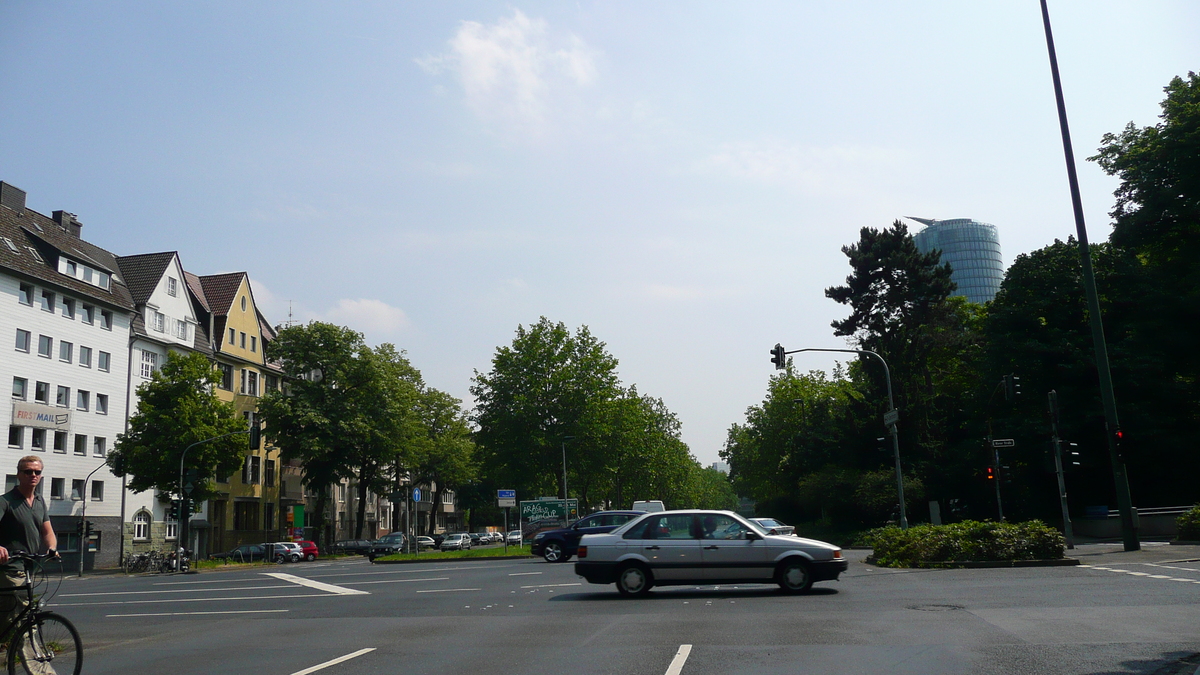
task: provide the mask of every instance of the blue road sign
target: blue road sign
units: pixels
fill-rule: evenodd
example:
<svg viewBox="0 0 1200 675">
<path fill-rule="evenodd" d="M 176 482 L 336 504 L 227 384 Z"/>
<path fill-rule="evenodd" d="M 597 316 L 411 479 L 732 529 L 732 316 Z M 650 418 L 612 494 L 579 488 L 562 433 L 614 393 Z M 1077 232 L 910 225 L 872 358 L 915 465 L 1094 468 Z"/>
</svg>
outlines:
<svg viewBox="0 0 1200 675">
<path fill-rule="evenodd" d="M 418 503 L 421 499 L 421 490 L 418 488 L 413 488 L 413 501 Z"/>
<path fill-rule="evenodd" d="M 501 489 L 497 491 L 498 499 L 515 499 L 516 495 L 516 490 L 511 490 Z"/>
</svg>

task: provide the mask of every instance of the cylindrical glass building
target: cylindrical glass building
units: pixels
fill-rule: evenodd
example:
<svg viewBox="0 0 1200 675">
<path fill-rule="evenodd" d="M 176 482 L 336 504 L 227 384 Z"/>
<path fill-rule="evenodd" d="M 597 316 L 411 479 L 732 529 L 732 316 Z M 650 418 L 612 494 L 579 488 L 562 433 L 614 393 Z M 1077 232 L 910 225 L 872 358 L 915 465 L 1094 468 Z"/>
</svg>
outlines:
<svg viewBox="0 0 1200 675">
<path fill-rule="evenodd" d="M 966 218 L 943 220 L 908 217 L 928 227 L 913 235 L 917 248 L 925 254 L 937 248 L 941 253 L 941 262 L 950 264 L 952 268 L 952 279 L 958 287 L 954 295 L 965 296 L 970 302 L 982 304 L 993 300 L 1000 287 L 1004 272 L 996 226 Z"/>
</svg>

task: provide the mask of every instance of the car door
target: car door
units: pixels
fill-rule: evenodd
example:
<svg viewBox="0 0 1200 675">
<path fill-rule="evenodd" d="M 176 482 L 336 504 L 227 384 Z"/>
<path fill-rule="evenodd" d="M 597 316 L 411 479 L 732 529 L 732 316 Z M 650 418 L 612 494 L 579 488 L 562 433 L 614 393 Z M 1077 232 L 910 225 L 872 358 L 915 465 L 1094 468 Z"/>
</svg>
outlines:
<svg viewBox="0 0 1200 675">
<path fill-rule="evenodd" d="M 652 517 L 643 532 L 642 551 L 644 556 L 648 561 L 655 579 L 665 581 L 694 580 L 699 581 L 702 577 L 702 559 L 700 549 L 700 541 L 695 537 L 694 518 L 693 514 L 671 514 Z"/>
<path fill-rule="evenodd" d="M 750 528 L 733 517 L 718 514 L 700 516 L 700 542 L 703 565 L 703 578 L 708 581 L 716 582 L 736 580 L 770 580 L 773 570 L 769 563 L 769 549 L 761 538 L 750 539 L 747 535 Z"/>
</svg>

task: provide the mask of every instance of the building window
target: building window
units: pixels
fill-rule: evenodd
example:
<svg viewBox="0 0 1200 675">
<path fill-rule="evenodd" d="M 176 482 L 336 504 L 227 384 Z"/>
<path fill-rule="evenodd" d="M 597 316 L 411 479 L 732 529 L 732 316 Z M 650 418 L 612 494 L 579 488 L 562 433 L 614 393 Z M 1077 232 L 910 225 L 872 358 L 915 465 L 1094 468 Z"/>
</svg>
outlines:
<svg viewBox="0 0 1200 675">
<path fill-rule="evenodd" d="M 239 345 L 241 349 L 246 349 L 246 342 L 247 334 L 241 331 L 240 336 L 240 343 Z"/>
<path fill-rule="evenodd" d="M 234 530 L 256 530 L 260 529 L 259 520 L 259 504 L 256 502 L 236 502 L 234 505 Z"/>
<path fill-rule="evenodd" d="M 74 436 L 75 442 L 74 455 L 87 456 L 87 435 L 83 434 L 77 434 Z"/>
<path fill-rule="evenodd" d="M 269 392 L 273 392 L 278 391 L 278 377 L 268 374 L 264 376 L 265 380 L 265 389 Z"/>
<path fill-rule="evenodd" d="M 178 520 L 169 519 L 169 513 L 167 519 L 164 520 L 165 530 L 165 539 L 170 540 L 174 540 L 178 538 Z"/>
<path fill-rule="evenodd" d="M 77 409 L 84 411 L 88 410 L 90 406 L 90 392 L 83 390 L 77 390 L 77 400 L 76 405 Z"/>
<path fill-rule="evenodd" d="M 90 368 L 92 359 L 92 348 L 81 346 L 79 349 L 79 364 L 83 367 Z"/>
<path fill-rule="evenodd" d="M 229 336 L 228 341 L 230 347 L 234 346 L 236 334 L 234 328 L 229 328 L 228 331 Z"/>
<path fill-rule="evenodd" d="M 34 288 L 32 284 L 21 283 L 19 286 L 19 301 L 23 304 L 33 306 Z"/>
<path fill-rule="evenodd" d="M 51 358 L 53 349 L 53 340 L 51 337 L 43 335 L 39 335 L 39 356 L 46 358 Z"/>
<path fill-rule="evenodd" d="M 269 487 L 275 487 L 275 461 L 268 459 L 265 463 L 264 486 Z"/>
<path fill-rule="evenodd" d="M 174 331 L 175 337 L 186 340 L 187 338 L 187 323 L 182 320 L 174 320 Z"/>
<path fill-rule="evenodd" d="M 247 394 L 253 396 L 258 396 L 258 373 L 254 371 L 248 371 Z"/>
<path fill-rule="evenodd" d="M 55 431 L 54 434 L 53 449 L 55 453 L 65 454 L 67 442 L 67 432 L 63 431 Z"/>
<path fill-rule="evenodd" d="M 98 361 L 97 366 L 100 371 L 107 372 L 110 370 L 110 365 L 111 355 L 101 350 L 98 354 Z"/>
<path fill-rule="evenodd" d="M 112 312 L 107 310 L 100 310 L 101 319 L 100 324 L 103 329 L 110 330 L 112 329 L 113 316 Z"/>
<path fill-rule="evenodd" d="M 147 350 L 142 350 L 141 376 L 148 379 L 151 378 L 157 367 L 157 354 Z"/>
<path fill-rule="evenodd" d="M 240 369 L 240 393 L 245 394 L 247 390 L 247 369 Z"/>
<path fill-rule="evenodd" d="M 95 412 L 98 414 L 108 414 L 108 402 L 109 398 L 107 394 L 97 394 L 96 399 Z"/>
<path fill-rule="evenodd" d="M 46 429 L 34 428 L 32 431 L 31 448 L 36 451 L 40 452 L 45 450 L 45 445 Z"/>
<path fill-rule="evenodd" d="M 56 398 L 56 405 L 63 407 L 70 407 L 70 388 L 61 385 L 57 387 Z"/>
<path fill-rule="evenodd" d="M 68 363 L 72 362 L 73 350 L 73 343 L 66 341 L 60 341 L 59 357 L 60 361 Z"/>
<path fill-rule="evenodd" d="M 233 387 L 233 370 L 232 366 L 226 364 L 218 363 L 218 370 L 220 371 L 221 377 L 220 381 L 218 385 L 221 389 L 232 391 Z"/>
<path fill-rule="evenodd" d="M 19 426 L 9 426 L 9 434 L 8 445 L 12 448 L 18 448 L 22 447 L 23 441 L 23 427 Z"/>
<path fill-rule="evenodd" d="M 102 437 L 94 437 L 93 442 L 93 455 L 97 457 L 104 457 L 106 454 L 106 438 Z"/>
<path fill-rule="evenodd" d="M 155 331 L 160 332 L 164 332 L 165 328 L 164 329 L 165 318 L 162 313 L 155 311 L 152 316 L 152 326 Z"/>
<path fill-rule="evenodd" d="M 173 297 L 177 296 L 177 280 L 173 277 L 167 277 L 167 291 L 168 295 Z"/>
<path fill-rule="evenodd" d="M 104 482 L 99 480 L 93 480 L 91 487 L 91 501 L 103 501 Z"/>
<path fill-rule="evenodd" d="M 249 455 L 246 459 L 243 469 L 243 484 L 256 484 L 260 483 L 261 458 L 257 456 Z"/>
<path fill-rule="evenodd" d="M 65 478 L 51 478 L 51 500 L 60 500 L 64 499 L 65 483 Z"/>
<path fill-rule="evenodd" d="M 245 312 L 247 308 L 247 299 L 244 295 L 241 299 L 241 311 Z"/>
<path fill-rule="evenodd" d="M 69 319 L 74 319 L 76 303 L 73 299 L 64 298 L 62 304 L 62 316 Z"/>
<path fill-rule="evenodd" d="M 90 305 L 82 304 L 81 319 L 85 324 L 93 324 L 95 311 L 94 307 Z"/>
<path fill-rule="evenodd" d="M 13 397 L 21 400 L 25 400 L 27 395 L 27 379 L 24 378 L 14 377 L 13 382 L 13 388 L 12 393 Z"/>
<path fill-rule="evenodd" d="M 257 337 L 251 335 L 250 340 L 250 352 L 256 352 Z"/>
<path fill-rule="evenodd" d="M 16 350 L 28 353 L 30 351 L 31 333 L 28 331 L 17 329 L 16 332 L 16 337 L 15 346 Z"/>
<path fill-rule="evenodd" d="M 151 518 L 150 514 L 142 510 L 133 517 L 133 527 L 134 531 L 133 536 L 134 540 L 147 540 L 149 537 Z"/>
<path fill-rule="evenodd" d="M 71 498 L 74 501 L 80 501 L 83 499 L 84 485 L 84 480 L 80 479 L 72 479 Z"/>
<path fill-rule="evenodd" d="M 43 290 L 41 294 L 41 310 L 53 313 L 55 308 L 55 293 Z"/>
<path fill-rule="evenodd" d="M 49 404 L 49 395 L 50 387 L 49 383 L 38 381 L 35 385 L 35 401 L 45 404 Z"/>
<path fill-rule="evenodd" d="M 14 474 L 7 474 L 6 477 L 5 491 L 7 492 L 10 491 L 17 486 L 18 482 L 18 477 Z"/>
</svg>

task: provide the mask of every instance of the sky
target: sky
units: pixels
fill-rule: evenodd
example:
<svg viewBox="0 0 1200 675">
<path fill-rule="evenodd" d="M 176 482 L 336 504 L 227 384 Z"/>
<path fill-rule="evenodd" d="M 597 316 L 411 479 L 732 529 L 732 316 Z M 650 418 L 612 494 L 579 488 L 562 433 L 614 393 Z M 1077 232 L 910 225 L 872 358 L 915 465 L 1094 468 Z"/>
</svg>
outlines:
<svg viewBox="0 0 1200 675">
<path fill-rule="evenodd" d="M 472 403 L 469 388 L 475 372 L 488 372 L 496 349 L 543 316 L 573 328 L 586 325 L 619 361 L 620 380 L 662 400 L 681 419 L 683 438 L 703 465 L 717 461 L 729 427 L 766 396 L 771 346 L 845 348 L 829 325 L 849 312 L 823 295 L 850 272 L 840 248 L 900 217 L 971 218 L 997 225 L 1005 262 L 1075 233 L 1039 4 L 1033 0 L 892 2 L 187 2 L 54 3 L 6 0 L 0 4 L 0 179 L 26 191 L 32 210 L 75 212 L 87 240 L 121 255 L 174 250 L 195 274 L 248 271 L 259 306 L 271 322 L 330 320 L 405 350 L 428 384 Z M 1116 182 L 1090 161 L 1104 134 L 1157 123 L 1164 85 L 1200 65 L 1200 4 L 1187 0 L 1054 0 L 1050 8 L 1090 239 L 1107 238 Z M 799 369 L 830 369 L 834 355 L 799 354 Z"/>
</svg>

